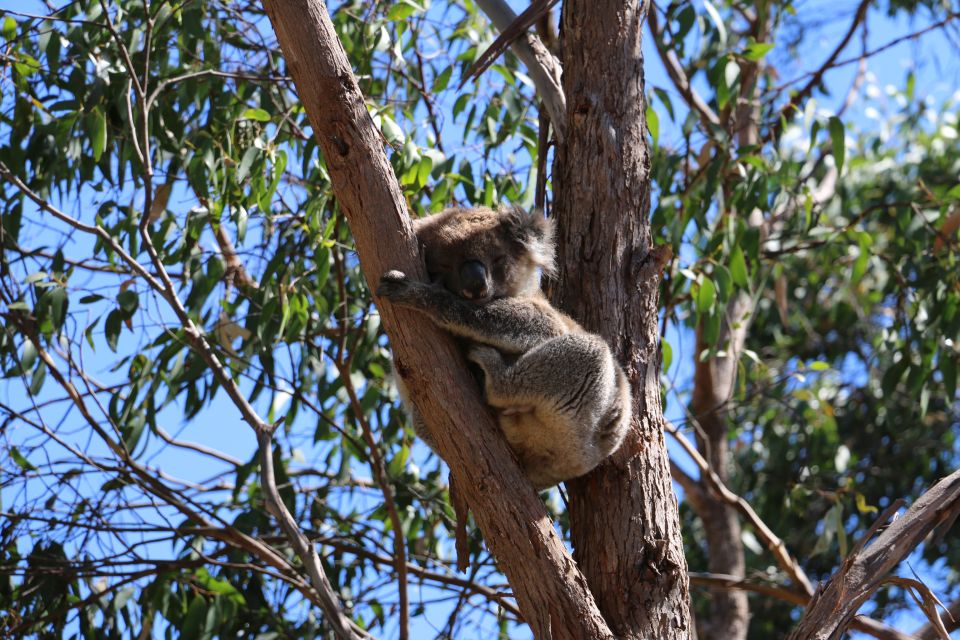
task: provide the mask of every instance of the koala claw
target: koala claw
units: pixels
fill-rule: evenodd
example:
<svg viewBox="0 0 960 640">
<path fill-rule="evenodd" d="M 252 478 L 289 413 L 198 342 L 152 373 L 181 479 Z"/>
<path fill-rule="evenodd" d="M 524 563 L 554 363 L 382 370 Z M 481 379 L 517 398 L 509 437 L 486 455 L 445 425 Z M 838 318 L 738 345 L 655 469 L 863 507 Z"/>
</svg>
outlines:
<svg viewBox="0 0 960 640">
<path fill-rule="evenodd" d="M 377 296 L 384 297 L 390 300 L 405 290 L 408 285 L 408 281 L 407 277 L 403 272 L 396 270 L 392 270 L 382 274 L 379 285 L 376 291 Z"/>
</svg>

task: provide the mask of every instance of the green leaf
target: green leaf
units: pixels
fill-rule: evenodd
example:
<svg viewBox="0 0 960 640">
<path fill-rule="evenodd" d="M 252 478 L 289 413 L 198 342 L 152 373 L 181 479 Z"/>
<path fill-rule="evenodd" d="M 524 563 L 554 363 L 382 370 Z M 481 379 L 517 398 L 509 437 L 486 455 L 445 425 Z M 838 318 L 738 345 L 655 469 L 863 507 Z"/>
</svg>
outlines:
<svg viewBox="0 0 960 640">
<path fill-rule="evenodd" d="M 19 451 L 17 447 L 11 446 L 9 449 L 10 455 L 13 461 L 24 471 L 36 471 L 38 468 L 31 464 Z"/>
<path fill-rule="evenodd" d="M 830 508 L 822 521 L 823 529 L 812 551 L 810 552 L 812 556 L 820 555 L 828 551 L 834 538 L 838 536 L 842 530 L 842 506 L 838 503 Z"/>
<path fill-rule="evenodd" d="M 401 0 L 401 1 L 393 4 L 387 12 L 387 19 L 394 22 L 403 21 L 422 9 L 421 7 L 409 0 Z"/>
<path fill-rule="evenodd" d="M 671 121 L 675 121 L 675 115 L 673 105 L 668 93 L 661 88 L 657 87 L 654 87 L 654 92 L 667 111 Z"/>
<path fill-rule="evenodd" d="M 108 346 L 112 351 L 116 352 L 119 337 L 122 327 L 124 316 L 120 310 L 115 309 L 108 314 L 104 328 Z"/>
<path fill-rule="evenodd" d="M 142 435 L 146 422 L 143 413 L 136 413 L 128 422 L 122 432 L 122 440 L 127 450 L 132 452 L 136 447 Z"/>
<path fill-rule="evenodd" d="M 733 88 L 737 81 L 740 75 L 740 69 L 739 65 L 736 61 L 731 59 L 726 64 L 724 68 L 724 78 L 727 88 Z"/>
<path fill-rule="evenodd" d="M 256 147 L 252 146 L 245 151 L 236 173 L 236 180 L 237 184 L 241 183 L 248 177 L 252 164 L 260 153 L 260 150 Z"/>
<path fill-rule="evenodd" d="M 261 122 L 269 122 L 271 118 L 270 114 L 265 110 L 261 108 L 247 108 L 242 114 L 240 119 L 253 120 Z"/>
<path fill-rule="evenodd" d="M 245 207 L 241 206 L 237 206 L 237 242 L 242 243 L 246 236 L 248 217 L 248 213 Z"/>
<path fill-rule="evenodd" d="M 423 187 L 426 184 L 433 166 L 433 159 L 427 155 L 422 155 L 418 164 L 416 181 L 419 187 Z"/>
<path fill-rule="evenodd" d="M 941 349 L 941 353 L 939 357 L 938 367 L 940 370 L 943 380 L 945 398 L 952 399 L 956 397 L 957 385 L 957 357 L 951 352 Z"/>
<path fill-rule="evenodd" d="M 439 74 L 434 82 L 433 91 L 436 94 L 446 89 L 452 74 L 453 66 L 448 66 Z"/>
<path fill-rule="evenodd" d="M 844 164 L 845 146 L 845 132 L 843 123 L 838 117 L 834 116 L 829 119 L 829 130 L 831 138 L 833 154 L 838 173 L 840 173 Z"/>
<path fill-rule="evenodd" d="M 716 282 L 719 299 L 722 302 L 729 300 L 733 292 L 734 285 L 730 271 L 722 265 L 715 265 L 713 277 Z"/>
<path fill-rule="evenodd" d="M 226 597 L 241 605 L 245 604 L 245 598 L 231 583 L 226 580 L 217 578 L 210 575 L 206 569 L 201 568 L 196 572 L 195 580 L 207 590 L 217 595 Z"/>
<path fill-rule="evenodd" d="M 386 114 L 382 113 L 380 115 L 380 128 L 385 138 L 389 143 L 396 144 L 402 143 L 405 139 L 403 131 L 391 117 Z"/>
<path fill-rule="evenodd" d="M 15 20 L 12 17 L 8 16 L 4 18 L 2 29 L 3 38 L 7 43 L 11 42 L 16 38 L 17 24 Z"/>
<path fill-rule="evenodd" d="M 775 45 L 771 43 L 757 43 L 755 42 L 748 45 L 742 55 L 748 60 L 755 62 L 762 59 L 773 49 Z"/>
<path fill-rule="evenodd" d="M 44 362 L 40 362 L 34 371 L 29 388 L 29 391 L 32 396 L 37 396 L 42 388 L 46 375 L 46 366 Z"/>
<path fill-rule="evenodd" d="M 38 353 L 32 341 L 28 340 L 24 343 L 23 352 L 20 361 L 21 369 L 25 372 L 31 369 L 37 359 Z"/>
<path fill-rule="evenodd" d="M 885 395 L 891 394 L 896 388 L 910 364 L 910 359 L 903 356 L 900 360 L 890 366 L 884 374 L 881 381 L 881 387 Z"/>
<path fill-rule="evenodd" d="M 139 298 L 136 292 L 130 288 L 121 292 L 117 296 L 117 302 L 120 308 L 126 313 L 126 317 L 130 317 L 139 308 Z"/>
<path fill-rule="evenodd" d="M 410 454 L 410 448 L 404 444 L 389 463 L 388 466 L 388 472 L 390 476 L 396 478 L 401 476 L 406 467 L 406 463 Z"/>
<path fill-rule="evenodd" d="M 704 276 L 699 284 L 696 300 L 698 313 L 703 314 L 709 313 L 713 307 L 716 299 L 716 289 L 712 280 L 708 277 Z"/>
<path fill-rule="evenodd" d="M 657 144 L 659 136 L 659 118 L 655 110 L 651 107 L 647 107 L 646 112 L 647 126 L 651 136 L 654 145 Z"/>
<path fill-rule="evenodd" d="M 714 6 L 709 0 L 703 0 L 704 8 L 714 25 L 718 33 L 719 46 L 720 50 L 726 48 L 727 34 L 724 21 L 720 14 Z"/>
<path fill-rule="evenodd" d="M 181 636 L 185 638 L 191 638 L 199 640 L 210 636 L 206 629 L 207 605 L 205 599 L 201 596 L 195 596 L 191 601 L 183 624 Z"/>
<path fill-rule="evenodd" d="M 91 144 L 94 160 L 98 162 L 102 156 L 106 148 L 107 135 L 106 126 L 106 120 L 102 111 L 98 108 L 93 110 L 91 119 L 90 128 Z"/>
<path fill-rule="evenodd" d="M 68 306 L 68 300 L 67 291 L 61 287 L 54 287 L 47 291 L 44 297 L 46 305 L 48 303 L 51 313 L 51 319 L 56 330 L 62 327 L 66 317 Z"/>
</svg>

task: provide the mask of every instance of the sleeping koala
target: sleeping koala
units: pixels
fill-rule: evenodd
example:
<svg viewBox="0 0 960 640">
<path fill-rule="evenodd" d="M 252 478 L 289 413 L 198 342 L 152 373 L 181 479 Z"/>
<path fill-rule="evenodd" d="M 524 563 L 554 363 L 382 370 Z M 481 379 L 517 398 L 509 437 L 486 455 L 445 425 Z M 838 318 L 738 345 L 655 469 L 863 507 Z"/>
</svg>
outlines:
<svg viewBox="0 0 960 640">
<path fill-rule="evenodd" d="M 397 270 L 383 275 L 376 293 L 396 304 L 422 311 L 435 323 L 468 343 L 467 358 L 482 369 L 486 403 L 496 411 L 499 425 L 532 482 L 539 490 L 587 473 L 620 446 L 631 419 L 630 391 L 626 377 L 603 338 L 584 331 L 574 320 L 552 307 L 540 291 L 540 273 L 554 271 L 553 222 L 515 207 L 494 210 L 482 207 L 471 209 L 454 208 L 414 221 L 414 228 L 424 251 L 431 284 L 413 281 Z M 399 390 L 419 436 L 434 447 L 408 396 L 403 381 L 397 376 Z"/>
</svg>

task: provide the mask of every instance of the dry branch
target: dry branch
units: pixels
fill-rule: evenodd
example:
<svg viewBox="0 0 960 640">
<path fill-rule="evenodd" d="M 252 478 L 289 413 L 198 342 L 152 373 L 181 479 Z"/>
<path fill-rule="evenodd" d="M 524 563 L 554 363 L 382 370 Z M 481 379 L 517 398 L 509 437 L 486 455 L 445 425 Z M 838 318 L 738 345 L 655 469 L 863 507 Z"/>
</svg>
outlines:
<svg viewBox="0 0 960 640">
<path fill-rule="evenodd" d="M 883 583 L 890 571 L 920 543 L 928 533 L 943 522 L 949 523 L 960 507 L 960 469 L 935 485 L 916 501 L 904 515 L 892 521 L 884 531 L 868 544 L 866 538 L 859 546 L 865 547 L 851 553 L 834 576 L 818 589 L 797 627 L 790 636 L 790 640 L 826 640 L 836 637 L 847 627 L 859 608 Z M 883 515 L 878 523 L 882 525 L 886 519 Z"/>
</svg>

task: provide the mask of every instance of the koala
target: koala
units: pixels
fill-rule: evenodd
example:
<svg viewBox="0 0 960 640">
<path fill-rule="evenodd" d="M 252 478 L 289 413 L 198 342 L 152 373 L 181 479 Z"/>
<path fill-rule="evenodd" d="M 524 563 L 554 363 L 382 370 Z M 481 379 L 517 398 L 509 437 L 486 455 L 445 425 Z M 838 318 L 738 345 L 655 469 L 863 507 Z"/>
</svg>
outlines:
<svg viewBox="0 0 960 640">
<path fill-rule="evenodd" d="M 536 213 L 529 214 L 518 207 L 482 208 L 454 208 L 414 221 L 414 228 L 425 257 L 430 283 L 415 282 L 396 270 L 383 275 L 376 293 L 395 304 L 414 309 L 465 342 L 467 359 L 479 366 L 486 403 L 494 410 L 500 427 L 533 485 L 540 490 L 589 472 L 620 446 L 631 420 L 630 388 L 625 375 L 603 338 L 589 333 L 547 301 L 539 288 L 541 273 L 554 273 L 553 222 Z M 416 432 L 430 447 L 435 448 L 398 375 L 397 381 L 403 403 L 412 417 Z"/>
</svg>

